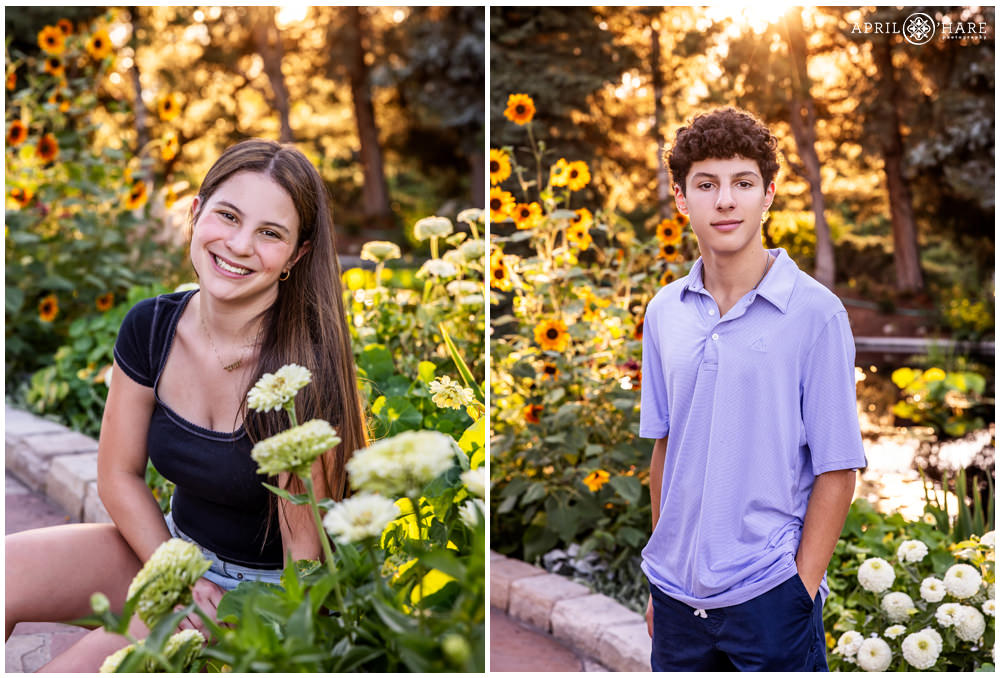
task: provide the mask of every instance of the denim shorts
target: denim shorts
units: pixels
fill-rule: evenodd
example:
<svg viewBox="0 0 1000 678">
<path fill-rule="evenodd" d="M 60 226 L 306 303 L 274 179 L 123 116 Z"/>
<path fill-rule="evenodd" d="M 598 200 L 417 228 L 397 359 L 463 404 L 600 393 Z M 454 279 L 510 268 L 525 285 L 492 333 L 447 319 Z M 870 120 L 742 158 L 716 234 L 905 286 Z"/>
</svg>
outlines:
<svg viewBox="0 0 1000 678">
<path fill-rule="evenodd" d="M 173 537 L 182 539 L 198 546 L 205 557 L 212 561 L 209 570 L 202 576 L 226 591 L 231 591 L 244 581 L 258 581 L 269 583 L 279 584 L 283 569 L 269 569 L 248 567 L 231 563 L 224 560 L 215 553 L 203 547 L 192 538 L 178 529 L 170 513 L 164 517 L 169 531 Z"/>
<path fill-rule="evenodd" d="M 822 619 L 823 602 L 819 593 L 812 601 L 797 573 L 778 586 L 745 603 L 716 609 L 698 610 L 667 596 L 654 585 L 650 585 L 654 612 L 651 663 L 652 671 L 721 671 L 820 672 L 827 671 L 825 636 Z"/>
</svg>

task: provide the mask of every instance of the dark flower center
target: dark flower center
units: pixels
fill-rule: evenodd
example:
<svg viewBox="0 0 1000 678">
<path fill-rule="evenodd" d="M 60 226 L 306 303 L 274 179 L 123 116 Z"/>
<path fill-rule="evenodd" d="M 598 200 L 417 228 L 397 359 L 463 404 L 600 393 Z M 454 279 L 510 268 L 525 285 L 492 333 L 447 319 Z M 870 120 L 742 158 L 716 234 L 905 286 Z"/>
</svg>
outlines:
<svg viewBox="0 0 1000 678">
<path fill-rule="evenodd" d="M 570 178 L 574 179 L 578 177 L 579 173 L 577 170 L 574 169 L 570 171 Z"/>
<path fill-rule="evenodd" d="M 94 44 L 95 49 L 99 50 L 102 49 L 104 44 L 102 39 L 100 38 L 96 38 L 93 44 Z"/>
<path fill-rule="evenodd" d="M 498 198 L 493 198 L 490 202 L 491 210 L 499 211 L 502 206 L 502 201 Z"/>
<path fill-rule="evenodd" d="M 492 160 L 491 159 L 490 166 L 490 172 L 493 173 L 499 172 L 500 168 L 500 166 L 499 162 Z"/>
<path fill-rule="evenodd" d="M 664 253 L 668 255 L 671 255 L 675 253 L 676 249 L 673 245 L 666 245 L 663 249 Z"/>
<path fill-rule="evenodd" d="M 551 365 L 545 365 L 543 369 L 544 373 L 550 375 L 555 374 L 556 370 L 555 366 Z"/>
<path fill-rule="evenodd" d="M 557 328 L 549 328 L 546 332 L 546 336 L 549 340 L 553 340 L 553 341 L 559 337 L 560 333 Z"/>
<path fill-rule="evenodd" d="M 505 269 L 502 267 L 498 267 L 494 269 L 494 277 L 497 279 L 501 279 L 505 277 Z"/>
<path fill-rule="evenodd" d="M 521 115 L 525 114 L 526 113 L 526 109 L 524 105 L 522 104 L 518 104 L 515 108 L 515 110 L 516 114 Z"/>
</svg>

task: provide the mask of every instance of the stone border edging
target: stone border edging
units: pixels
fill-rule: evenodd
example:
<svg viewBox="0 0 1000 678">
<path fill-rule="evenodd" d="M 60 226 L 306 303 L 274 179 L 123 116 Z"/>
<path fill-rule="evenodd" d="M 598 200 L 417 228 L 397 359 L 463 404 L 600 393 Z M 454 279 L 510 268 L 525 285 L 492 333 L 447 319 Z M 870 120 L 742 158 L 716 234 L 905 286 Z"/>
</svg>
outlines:
<svg viewBox="0 0 1000 678">
<path fill-rule="evenodd" d="M 490 604 L 513 617 L 552 635 L 613 671 L 650 672 L 651 642 L 644 617 L 606 596 L 592 593 L 587 587 L 518 560 L 509 558 L 490 550 Z"/>
<path fill-rule="evenodd" d="M 73 521 L 107 523 L 112 522 L 97 493 L 97 442 L 91 438 L 59 424 L 5 404 L 4 434 L 5 438 L 5 467 L 31 489 L 44 494 L 64 509 Z"/>
</svg>

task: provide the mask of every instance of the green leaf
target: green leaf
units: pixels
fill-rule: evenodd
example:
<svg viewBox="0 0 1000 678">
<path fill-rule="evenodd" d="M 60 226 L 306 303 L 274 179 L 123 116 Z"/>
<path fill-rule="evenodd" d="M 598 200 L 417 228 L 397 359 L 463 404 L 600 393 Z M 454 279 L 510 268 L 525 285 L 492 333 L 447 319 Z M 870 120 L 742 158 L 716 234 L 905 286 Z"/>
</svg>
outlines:
<svg viewBox="0 0 1000 678">
<path fill-rule="evenodd" d="M 447 549 L 437 549 L 437 550 L 424 554 L 419 557 L 420 562 L 432 569 L 436 569 L 459 580 L 465 579 L 465 567 L 457 557 L 454 552 Z"/>
<path fill-rule="evenodd" d="M 536 501 L 543 499 L 546 495 L 546 488 L 544 484 L 540 482 L 535 482 L 530 484 L 528 489 L 521 498 L 520 506 L 525 507 Z"/>
<path fill-rule="evenodd" d="M 635 504 L 639 502 L 642 491 L 642 486 L 638 478 L 634 476 L 625 476 L 617 475 L 610 478 L 609 483 L 618 495 L 622 497 L 627 502 L 631 504 Z"/>
<path fill-rule="evenodd" d="M 7 285 L 5 292 L 5 309 L 7 314 L 15 314 L 22 308 L 24 301 L 24 292 L 19 288 Z"/>
<path fill-rule="evenodd" d="M 270 485 L 266 483 L 260 483 L 266 488 L 276 495 L 291 502 L 294 505 L 304 505 L 309 503 L 308 494 L 301 494 L 293 495 L 287 491 L 278 487 Z"/>
</svg>

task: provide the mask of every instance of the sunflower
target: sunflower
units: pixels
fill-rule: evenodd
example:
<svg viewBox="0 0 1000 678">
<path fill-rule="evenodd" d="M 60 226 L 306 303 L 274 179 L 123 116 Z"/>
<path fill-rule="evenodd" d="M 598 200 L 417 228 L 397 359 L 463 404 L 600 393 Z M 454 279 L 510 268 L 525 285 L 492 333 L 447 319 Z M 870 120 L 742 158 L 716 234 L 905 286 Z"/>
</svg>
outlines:
<svg viewBox="0 0 1000 678">
<path fill-rule="evenodd" d="M 70 36 L 73 32 L 73 25 L 71 21 L 65 18 L 58 20 L 56 25 L 60 30 L 64 36 Z"/>
<path fill-rule="evenodd" d="M 492 187 L 490 191 L 490 216 L 491 222 L 502 222 L 510 219 L 510 212 L 515 204 L 515 199 L 512 194 L 497 187 Z"/>
<path fill-rule="evenodd" d="M 109 292 L 99 296 L 96 301 L 96 307 L 99 312 L 106 312 L 112 308 L 114 303 L 114 292 Z"/>
<path fill-rule="evenodd" d="M 131 186 L 125 201 L 126 209 L 131 210 L 139 209 L 146 203 L 148 195 L 145 182 L 142 180 L 137 180 Z"/>
<path fill-rule="evenodd" d="M 490 283 L 491 287 L 504 291 L 509 290 L 511 285 L 510 280 L 509 271 L 505 263 L 502 252 L 498 252 L 490 256 Z"/>
<path fill-rule="evenodd" d="M 164 162 L 168 162 L 176 156 L 179 150 L 179 141 L 176 133 L 172 131 L 168 131 L 164 136 L 162 140 L 161 151 L 161 156 Z"/>
<path fill-rule="evenodd" d="M 504 150 L 490 148 L 490 181 L 491 185 L 500 184 L 510 176 L 511 172 L 511 165 L 509 156 Z"/>
<path fill-rule="evenodd" d="M 181 104 L 179 95 L 175 93 L 172 93 L 162 96 L 158 101 L 158 115 L 162 121 L 170 121 L 176 118 L 180 113 Z"/>
<path fill-rule="evenodd" d="M 571 191 L 578 191 L 583 189 L 590 181 L 591 177 L 589 169 L 587 165 L 584 161 L 575 161 L 570 163 L 567 170 L 566 185 Z"/>
<path fill-rule="evenodd" d="M 566 237 L 568 242 L 581 250 L 587 250 L 593 241 L 589 231 L 589 227 L 582 224 L 572 224 L 566 231 Z"/>
<path fill-rule="evenodd" d="M 656 236 L 662 244 L 678 244 L 682 238 L 682 227 L 678 225 L 675 218 L 665 218 L 656 226 Z"/>
<path fill-rule="evenodd" d="M 45 162 L 51 162 L 55 160 L 59 152 L 59 146 L 55 137 L 50 133 L 42 136 L 38 143 L 36 154 Z"/>
<path fill-rule="evenodd" d="M 65 67 L 61 57 L 59 56 L 50 55 L 45 58 L 44 67 L 45 72 L 55 77 L 63 77 L 65 74 Z"/>
<path fill-rule="evenodd" d="M 559 372 L 558 368 L 554 363 L 548 362 L 544 362 L 542 369 L 542 379 L 552 378 L 554 380 L 558 376 Z"/>
<path fill-rule="evenodd" d="M 517 229 L 524 230 L 537 226 L 542 217 L 542 207 L 536 202 L 524 204 L 516 204 L 512 210 L 510 215 L 515 222 Z"/>
<path fill-rule="evenodd" d="M 636 324 L 633 335 L 636 340 L 642 340 L 643 336 L 644 320 L 644 316 L 639 318 Z"/>
<path fill-rule="evenodd" d="M 678 227 L 682 229 L 687 226 L 690 221 L 689 217 L 681 213 L 677 213 L 674 218 L 675 222 L 677 223 Z"/>
<path fill-rule="evenodd" d="M 670 243 L 662 243 L 659 252 L 659 256 L 668 262 L 675 262 L 681 259 L 681 254 L 679 249 L 676 244 Z"/>
<path fill-rule="evenodd" d="M 38 33 L 37 38 L 39 47 L 48 54 L 59 55 L 65 50 L 65 36 L 61 30 L 56 26 L 46 26 Z"/>
<path fill-rule="evenodd" d="M 25 141 L 28 133 L 27 127 L 20 119 L 14 119 L 8 129 L 6 139 L 7 145 L 13 147 L 19 145 Z"/>
<path fill-rule="evenodd" d="M 601 489 L 610 479 L 610 474 L 602 469 L 597 469 L 586 476 L 582 481 L 592 493 L 595 493 Z"/>
<path fill-rule="evenodd" d="M 49 294 L 40 301 L 38 305 L 38 311 L 40 320 L 47 323 L 52 322 L 58 314 L 59 309 L 57 297 L 53 294 Z"/>
<path fill-rule="evenodd" d="M 503 115 L 516 124 L 521 125 L 525 125 L 531 121 L 535 112 L 535 106 L 531 97 L 525 94 L 510 94 L 507 101 L 507 107 Z"/>
<path fill-rule="evenodd" d="M 575 210 L 576 216 L 571 220 L 571 224 L 575 226 L 580 225 L 587 226 L 589 227 L 593 222 L 593 216 L 589 209 L 585 208 L 580 208 Z"/>
<path fill-rule="evenodd" d="M 11 190 L 9 195 L 21 208 L 25 207 L 30 203 L 33 196 L 32 189 L 16 187 Z"/>
<path fill-rule="evenodd" d="M 6 90 L 15 90 L 17 83 L 17 79 L 16 70 L 12 70 L 7 73 L 6 80 Z"/>
<path fill-rule="evenodd" d="M 171 208 L 176 202 L 178 198 L 175 192 L 173 186 L 167 188 L 164 197 L 164 204 L 167 209 Z"/>
<path fill-rule="evenodd" d="M 48 99 L 48 103 L 55 105 L 59 110 L 59 111 L 64 113 L 69 110 L 71 103 L 62 90 L 57 89 L 52 92 Z"/>
<path fill-rule="evenodd" d="M 569 344 L 570 338 L 565 324 L 560 320 L 545 320 L 538 324 L 534 329 L 534 335 L 536 342 L 540 345 L 543 350 L 551 350 L 560 352 L 565 351 Z"/>
<path fill-rule="evenodd" d="M 669 284 L 675 280 L 676 276 L 671 269 L 666 269 L 661 277 L 659 282 L 661 286 L 665 286 Z"/>
<path fill-rule="evenodd" d="M 112 44 L 107 30 L 102 28 L 91 35 L 86 44 L 86 48 L 91 57 L 95 60 L 102 60 L 110 54 L 112 50 Z"/>
<path fill-rule="evenodd" d="M 522 416 L 526 422 L 536 424 L 540 422 L 539 415 L 544 409 L 541 405 L 533 404 L 529 404 L 522 409 Z"/>
<path fill-rule="evenodd" d="M 568 178 L 568 170 L 570 165 L 564 158 L 560 158 L 550 169 L 550 185 L 557 187 L 562 187 L 566 186 Z"/>
</svg>

